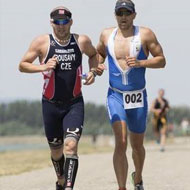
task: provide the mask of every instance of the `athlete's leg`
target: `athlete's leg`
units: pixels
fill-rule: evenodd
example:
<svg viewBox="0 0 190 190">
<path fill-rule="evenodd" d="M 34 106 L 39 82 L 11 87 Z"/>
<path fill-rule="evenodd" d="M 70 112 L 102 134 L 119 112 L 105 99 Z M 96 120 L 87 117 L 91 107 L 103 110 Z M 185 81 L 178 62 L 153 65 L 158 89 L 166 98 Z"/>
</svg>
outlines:
<svg viewBox="0 0 190 190">
<path fill-rule="evenodd" d="M 122 94 L 113 91 L 109 89 L 108 93 L 107 102 L 107 106 L 110 119 L 111 124 L 112 122 L 112 127 L 115 137 L 115 148 L 113 158 L 113 163 L 116 176 L 119 188 L 119 189 L 124 190 L 125 190 L 127 177 L 128 167 L 128 163 L 126 155 L 127 143 L 127 133 L 126 118 L 126 114 L 124 109 L 123 106 Z"/>
<path fill-rule="evenodd" d="M 42 101 L 43 118 L 44 122 L 45 132 L 49 145 L 51 153 L 51 158 L 57 177 L 57 183 L 62 186 L 63 186 L 64 182 L 64 163 L 65 159 L 63 153 L 63 137 L 62 122 L 60 118 L 60 113 L 59 107 L 56 106 L 56 105 L 45 100 Z"/>
<path fill-rule="evenodd" d="M 153 128 L 153 132 L 156 139 L 156 141 L 159 145 L 160 141 L 160 125 L 159 127 L 160 123 L 159 125 L 159 119 L 155 117 L 152 119 Z"/>
<path fill-rule="evenodd" d="M 132 132 L 130 132 L 130 141 L 132 149 L 132 156 L 135 168 L 135 177 L 134 181 L 136 185 L 137 184 L 141 182 L 142 180 L 142 173 L 145 157 L 145 150 L 143 145 L 144 133 L 140 134 Z"/>
<path fill-rule="evenodd" d="M 167 127 L 167 123 L 165 118 L 161 118 L 162 124 L 162 126 L 160 130 L 160 141 L 161 149 L 159 150 L 164 151 L 165 150 L 166 138 Z"/>
<path fill-rule="evenodd" d="M 164 128 L 162 128 L 160 132 L 161 136 L 160 141 L 161 149 L 159 150 L 164 151 L 165 150 L 166 138 L 166 129 Z"/>
<path fill-rule="evenodd" d="M 126 122 L 124 121 L 117 121 L 112 124 L 113 130 L 115 137 L 115 148 L 114 152 L 113 159 L 114 168 L 118 184 L 120 189 L 125 189 L 126 185 L 127 176 L 128 170 L 128 163 L 126 155 L 127 143 L 127 131 Z"/>
<path fill-rule="evenodd" d="M 128 127 L 130 131 L 129 136 L 130 134 L 130 141 L 132 149 L 132 156 L 135 168 L 135 171 L 134 184 L 141 184 L 142 178 L 142 173 L 145 157 L 145 151 L 143 143 L 145 130 L 146 130 L 147 112 L 148 108 L 147 103 L 146 96 L 144 96 L 144 107 L 137 108 L 135 109 L 126 110 L 127 116 Z"/>
<path fill-rule="evenodd" d="M 78 169 L 78 155 L 77 151 L 78 147 L 78 140 L 76 138 L 72 137 L 67 137 L 64 142 L 65 152 L 66 157 L 65 168 L 65 177 L 66 179 L 65 190 L 72 190 L 75 182 L 76 176 Z"/>
<path fill-rule="evenodd" d="M 49 142 L 51 153 L 51 158 L 57 177 L 57 183 L 62 186 L 63 186 L 65 182 L 64 169 L 65 157 L 63 153 L 63 139 L 61 138 L 56 138 L 56 141 L 55 138 L 54 141 L 48 140 Z M 57 146 L 55 140 L 56 142 L 57 139 Z"/>
<path fill-rule="evenodd" d="M 64 135 L 65 136 L 64 143 L 64 150 L 66 158 L 65 165 L 65 179 L 66 181 L 65 186 L 65 190 L 72 190 L 74 186 L 75 180 L 77 174 L 78 168 L 78 143 L 82 132 L 84 117 L 84 103 L 82 98 L 77 101 L 77 102 L 70 106 L 69 111 L 66 116 L 65 116 L 63 121 Z"/>
</svg>

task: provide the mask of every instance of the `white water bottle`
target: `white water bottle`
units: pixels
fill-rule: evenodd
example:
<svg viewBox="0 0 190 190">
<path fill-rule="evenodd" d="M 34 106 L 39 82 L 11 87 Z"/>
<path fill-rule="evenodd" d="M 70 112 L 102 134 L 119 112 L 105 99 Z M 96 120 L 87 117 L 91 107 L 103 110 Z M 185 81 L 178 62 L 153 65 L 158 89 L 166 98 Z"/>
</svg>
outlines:
<svg viewBox="0 0 190 190">
<path fill-rule="evenodd" d="M 83 73 L 81 76 L 82 83 L 84 84 L 86 81 L 88 74 L 87 73 Z"/>
</svg>

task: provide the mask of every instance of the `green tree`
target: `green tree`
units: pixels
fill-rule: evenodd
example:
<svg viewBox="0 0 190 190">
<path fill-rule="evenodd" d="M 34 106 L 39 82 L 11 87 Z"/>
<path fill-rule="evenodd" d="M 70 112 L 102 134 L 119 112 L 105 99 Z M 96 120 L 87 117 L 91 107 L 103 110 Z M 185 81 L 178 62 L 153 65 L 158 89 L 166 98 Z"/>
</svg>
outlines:
<svg viewBox="0 0 190 190">
<path fill-rule="evenodd" d="M 8 103 L 4 103 L 0 104 L 0 135 L 14 135 L 35 134 L 43 134 L 43 125 L 42 116 L 41 101 L 27 101 L 23 100 L 21 101 L 16 101 Z M 85 103 L 85 117 L 83 134 L 91 135 L 93 140 L 95 141 L 98 135 L 103 134 L 112 134 L 112 129 L 110 125 L 107 110 L 104 105 L 97 105 L 93 103 Z M 170 108 L 168 115 L 168 120 L 169 122 L 179 126 L 184 117 L 190 120 L 190 108 L 186 106 L 176 106 Z M 153 138 L 152 124 L 151 123 L 152 113 L 148 113 L 146 137 L 149 138 Z"/>
</svg>

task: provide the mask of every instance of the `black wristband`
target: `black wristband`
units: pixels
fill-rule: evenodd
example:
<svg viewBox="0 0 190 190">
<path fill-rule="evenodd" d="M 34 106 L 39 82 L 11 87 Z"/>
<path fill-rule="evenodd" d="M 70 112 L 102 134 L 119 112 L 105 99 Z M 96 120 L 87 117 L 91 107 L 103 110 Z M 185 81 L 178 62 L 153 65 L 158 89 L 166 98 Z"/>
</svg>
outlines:
<svg viewBox="0 0 190 190">
<path fill-rule="evenodd" d="M 90 70 L 91 73 L 92 71 L 93 76 L 96 77 L 97 76 L 97 72 L 94 70 Z"/>
</svg>

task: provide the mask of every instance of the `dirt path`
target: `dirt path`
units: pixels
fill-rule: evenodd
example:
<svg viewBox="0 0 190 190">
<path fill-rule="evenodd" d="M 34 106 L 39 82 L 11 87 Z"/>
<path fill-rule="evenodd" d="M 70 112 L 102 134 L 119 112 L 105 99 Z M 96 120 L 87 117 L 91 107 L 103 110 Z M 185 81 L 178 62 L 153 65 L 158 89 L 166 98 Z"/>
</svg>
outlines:
<svg viewBox="0 0 190 190">
<path fill-rule="evenodd" d="M 177 141 L 173 144 L 167 146 L 167 150 L 163 153 L 159 152 L 158 146 L 154 144 L 150 145 L 151 144 L 146 145 L 146 159 L 143 176 L 145 185 L 145 190 L 189 190 L 190 176 L 189 177 L 190 165 L 190 139 L 187 138 L 185 141 Z M 118 190 L 117 185 L 112 165 L 112 153 L 101 153 L 103 154 L 80 155 L 80 164 L 75 187 L 75 190 Z M 55 182 L 55 176 L 53 168 L 45 168 L 47 169 L 38 170 L 30 172 L 15 176 L 8 176 L 0 178 L 0 190 L 55 190 L 54 184 Z M 127 153 L 129 158 L 129 174 L 134 170 L 131 158 L 131 150 L 129 149 Z M 133 190 L 130 180 L 128 179 L 127 184 L 128 190 Z"/>
</svg>

